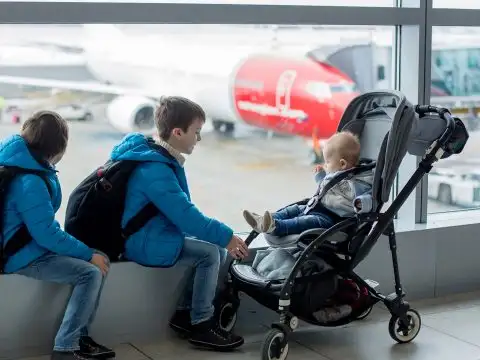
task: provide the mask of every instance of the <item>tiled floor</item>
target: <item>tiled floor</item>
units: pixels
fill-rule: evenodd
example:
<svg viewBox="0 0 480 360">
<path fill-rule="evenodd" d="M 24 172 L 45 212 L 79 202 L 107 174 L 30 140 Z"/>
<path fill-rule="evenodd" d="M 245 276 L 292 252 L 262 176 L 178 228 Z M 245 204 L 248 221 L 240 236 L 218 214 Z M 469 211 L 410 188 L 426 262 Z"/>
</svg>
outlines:
<svg viewBox="0 0 480 360">
<path fill-rule="evenodd" d="M 289 360 L 410 360 L 448 360 L 452 359 L 471 360 L 480 360 L 480 292 L 416 302 L 411 305 L 422 314 L 422 328 L 416 339 L 410 344 L 398 345 L 389 337 L 388 328 L 389 314 L 382 306 L 377 306 L 367 319 L 340 328 L 328 329 L 302 324 L 293 335 L 289 343 Z M 247 319 L 239 319 L 237 331 L 245 335 L 246 343 L 240 350 L 229 353 L 217 353 L 192 349 L 188 343 L 174 337 L 161 343 L 144 343 L 126 344 L 116 347 L 118 360 L 163 360 L 167 359 L 184 360 L 218 360 L 223 359 L 240 360 L 261 359 L 260 352 L 262 341 L 270 324 L 268 319 L 261 324 L 252 323 L 252 316 Z M 23 359 L 24 360 L 49 360 L 47 356 Z M 267 313 L 266 318 L 276 319 L 275 313 Z"/>
</svg>

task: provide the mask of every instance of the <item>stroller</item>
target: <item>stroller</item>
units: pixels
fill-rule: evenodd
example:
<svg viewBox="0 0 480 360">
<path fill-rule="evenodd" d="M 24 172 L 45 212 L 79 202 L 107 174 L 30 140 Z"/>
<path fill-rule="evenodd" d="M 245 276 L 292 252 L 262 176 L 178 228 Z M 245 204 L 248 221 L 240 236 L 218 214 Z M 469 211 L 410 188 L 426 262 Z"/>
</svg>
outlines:
<svg viewBox="0 0 480 360">
<path fill-rule="evenodd" d="M 230 265 L 224 290 L 219 294 L 217 306 L 217 318 L 221 327 L 228 331 L 234 327 L 240 302 L 238 294 L 242 291 L 264 306 L 280 314 L 279 321 L 273 324 L 263 343 L 261 356 L 262 360 L 285 359 L 288 353 L 288 337 L 297 327 L 300 319 L 313 325 L 334 327 L 367 317 L 376 303 L 382 301 L 390 312 L 389 334 L 397 343 L 407 343 L 413 340 L 420 331 L 421 321 L 419 313 L 410 307 L 401 286 L 397 258 L 394 222 L 395 215 L 425 174 L 429 172 L 436 161 L 461 153 L 469 136 L 463 123 L 446 109 L 425 105 L 412 106 L 402 93 L 394 91 L 373 91 L 357 96 L 347 107 L 339 124 L 338 130 L 348 130 L 358 135 L 362 146 L 360 165 L 346 172 L 351 175 L 374 170 L 372 195 L 374 204 L 370 213 L 361 213 L 349 218 L 344 218 L 329 229 L 311 229 L 300 234 L 283 237 L 264 235 L 266 241 L 273 248 L 296 249 L 297 257 L 288 275 L 282 279 L 270 279 L 260 275 L 248 261 L 234 260 Z M 369 253 L 382 234 L 388 237 L 392 257 L 395 286 L 395 292 L 386 296 L 374 290 L 378 283 L 363 279 L 354 272 L 355 268 Z M 390 192 L 400 165 L 408 150 L 410 154 L 423 157 L 415 172 L 388 208 L 382 212 L 382 206 L 389 200 Z M 313 315 L 326 308 L 338 306 L 349 303 L 351 311 L 340 318 L 330 321 L 320 320 Z M 253 230 L 246 239 L 247 246 L 260 234 Z M 296 204 L 306 204 L 307 199 Z M 331 182 L 337 182 L 342 179 L 335 179 Z"/>
</svg>

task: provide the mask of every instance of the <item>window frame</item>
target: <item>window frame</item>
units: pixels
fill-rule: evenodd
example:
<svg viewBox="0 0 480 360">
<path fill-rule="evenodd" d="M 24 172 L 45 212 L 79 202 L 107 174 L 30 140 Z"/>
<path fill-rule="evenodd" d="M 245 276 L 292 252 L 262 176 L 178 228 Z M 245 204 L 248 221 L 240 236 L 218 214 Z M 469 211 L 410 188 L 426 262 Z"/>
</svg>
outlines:
<svg viewBox="0 0 480 360">
<path fill-rule="evenodd" d="M 266 24 L 289 25 L 351 25 L 396 26 L 396 41 L 392 68 L 395 72 L 395 87 L 406 94 L 411 102 L 428 103 L 430 98 L 431 61 L 432 53 L 432 26 L 480 26 L 480 10 L 432 8 L 432 0 L 396 0 L 395 7 L 370 7 L 270 5 L 232 4 L 146 3 L 55 2 L 32 2 L 16 1 L 8 2 L 0 0 L 0 23 L 7 24 L 66 24 L 101 23 L 186 24 L 190 23 L 205 24 Z M 405 224 L 425 223 L 427 219 L 428 178 L 425 177 L 399 213 L 397 218 Z M 408 155 L 400 168 L 396 187 L 401 188 L 419 162 L 419 158 Z"/>
</svg>

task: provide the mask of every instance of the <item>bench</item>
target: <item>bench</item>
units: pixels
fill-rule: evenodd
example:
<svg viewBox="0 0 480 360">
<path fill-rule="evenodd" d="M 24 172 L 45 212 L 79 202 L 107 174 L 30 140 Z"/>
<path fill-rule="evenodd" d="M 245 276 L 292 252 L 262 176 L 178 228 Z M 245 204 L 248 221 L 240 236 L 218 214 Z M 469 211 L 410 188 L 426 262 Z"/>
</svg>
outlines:
<svg viewBox="0 0 480 360">
<path fill-rule="evenodd" d="M 112 264 L 92 333 L 98 340 L 113 346 L 123 342 L 167 339 L 168 322 L 190 268 L 177 266 L 167 269 L 146 268 L 130 262 Z M 398 233 L 398 250 L 401 278 L 408 300 L 433 297 L 480 289 L 478 258 L 480 243 L 478 239 L 478 224 Z M 33 280 L 17 275 L 0 276 L 0 360 L 49 353 L 69 295 L 69 287 Z M 369 256 L 357 269 L 358 273 L 379 282 L 381 291 L 387 293 L 393 291 L 393 273 L 387 238 L 382 237 Z M 251 317 L 253 323 L 260 322 L 259 318 L 270 316 L 269 312 L 260 307 L 254 317 L 241 306 L 239 318 Z M 259 238 L 252 245 L 257 248 L 265 245 Z"/>
</svg>

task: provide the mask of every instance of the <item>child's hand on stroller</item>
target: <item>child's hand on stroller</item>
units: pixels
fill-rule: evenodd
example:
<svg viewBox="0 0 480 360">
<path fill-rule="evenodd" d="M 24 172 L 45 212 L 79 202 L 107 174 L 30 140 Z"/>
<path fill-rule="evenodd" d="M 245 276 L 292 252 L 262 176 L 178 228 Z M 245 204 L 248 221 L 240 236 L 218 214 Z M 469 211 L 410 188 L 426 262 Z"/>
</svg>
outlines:
<svg viewBox="0 0 480 360">
<path fill-rule="evenodd" d="M 324 170 L 324 166 L 323 164 L 319 164 L 315 166 L 314 171 L 316 173 L 320 172 Z"/>
<path fill-rule="evenodd" d="M 248 248 L 244 241 L 239 237 L 235 235 L 233 235 L 229 243 L 226 247 L 231 256 L 235 259 L 243 259 L 248 256 Z"/>
</svg>

